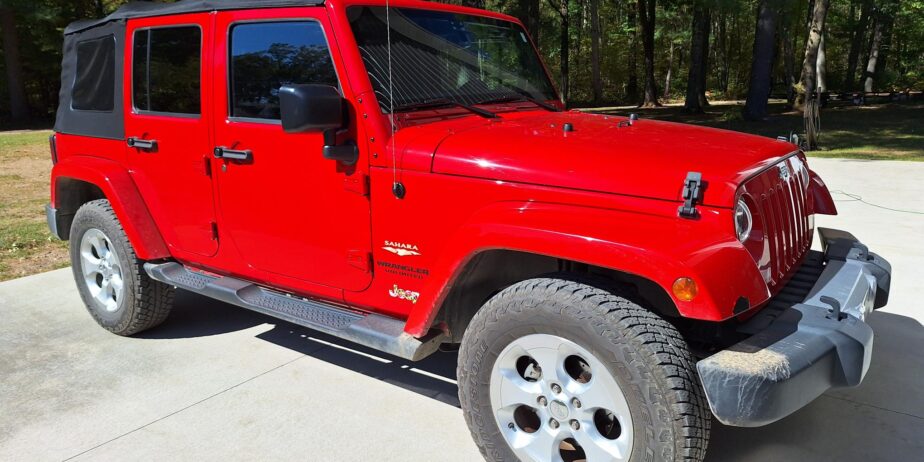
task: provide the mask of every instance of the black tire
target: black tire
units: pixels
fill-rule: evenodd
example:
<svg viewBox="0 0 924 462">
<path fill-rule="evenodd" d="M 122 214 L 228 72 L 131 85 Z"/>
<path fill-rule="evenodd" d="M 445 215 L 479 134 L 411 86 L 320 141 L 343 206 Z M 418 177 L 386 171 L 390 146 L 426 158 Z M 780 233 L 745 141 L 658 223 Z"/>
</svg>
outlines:
<svg viewBox="0 0 924 462">
<path fill-rule="evenodd" d="M 711 415 L 694 366 L 695 362 L 683 338 L 670 323 L 630 300 L 631 291 L 606 286 L 595 280 L 577 280 L 565 275 L 523 281 L 505 289 L 486 303 L 476 315 L 465 332 L 460 350 L 458 369 L 459 397 L 467 424 L 478 447 L 487 461 L 510 461 L 518 459 L 499 429 L 489 397 L 490 380 L 494 365 L 502 351 L 516 339 L 533 334 L 547 334 L 562 337 L 583 347 L 604 364 L 625 395 L 632 420 L 633 438 L 630 461 L 699 461 L 704 458 L 711 424 Z"/>
<path fill-rule="evenodd" d="M 70 232 L 70 253 L 73 273 L 81 297 L 89 312 L 99 325 L 117 335 L 128 336 L 149 329 L 162 323 L 168 316 L 173 304 L 175 288 L 151 279 L 143 270 L 143 261 L 139 260 L 108 200 L 103 199 L 89 202 L 80 207 L 75 216 Z M 111 245 L 120 267 L 122 285 L 121 296 L 117 299 L 114 310 L 108 310 L 98 301 L 91 294 L 89 285 L 83 275 L 80 251 L 83 238 L 89 230 L 100 230 Z"/>
</svg>

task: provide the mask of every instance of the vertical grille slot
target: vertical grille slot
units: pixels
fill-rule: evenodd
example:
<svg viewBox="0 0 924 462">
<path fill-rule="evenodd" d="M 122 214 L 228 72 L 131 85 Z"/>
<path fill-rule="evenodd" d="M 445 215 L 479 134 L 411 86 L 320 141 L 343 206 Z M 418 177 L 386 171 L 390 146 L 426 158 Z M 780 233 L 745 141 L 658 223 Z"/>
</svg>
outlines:
<svg viewBox="0 0 924 462">
<path fill-rule="evenodd" d="M 770 262 L 769 269 L 771 273 L 769 284 L 772 289 L 785 279 L 808 248 L 811 238 L 806 211 L 806 187 L 797 168 L 797 163 L 788 159 L 767 170 L 751 180 L 748 188 L 757 203 L 762 218 L 770 253 Z M 780 165 L 788 167 L 788 175 L 781 174 Z"/>
</svg>

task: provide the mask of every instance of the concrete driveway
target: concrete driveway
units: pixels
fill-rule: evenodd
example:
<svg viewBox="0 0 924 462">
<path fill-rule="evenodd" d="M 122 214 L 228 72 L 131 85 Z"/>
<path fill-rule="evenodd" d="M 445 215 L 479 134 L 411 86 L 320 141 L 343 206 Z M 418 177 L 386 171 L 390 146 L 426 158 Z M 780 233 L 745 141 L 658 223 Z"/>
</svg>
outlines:
<svg viewBox="0 0 924 462">
<path fill-rule="evenodd" d="M 0 284 L 0 460 L 191 460 L 480 461 L 459 409 L 454 380 L 456 354 L 439 353 L 418 364 L 384 356 L 287 323 L 187 293 L 179 294 L 176 310 L 163 326 L 134 338 L 119 338 L 97 327 L 80 302 L 68 268 Z M 924 278 L 924 216 L 877 208 L 843 195 L 836 195 L 841 216 L 818 218 L 818 225 L 847 229 L 893 263 L 894 277 L 891 304 L 869 318 L 876 334 L 873 365 L 860 388 L 828 393 L 804 409 L 775 424 L 763 428 L 739 429 L 715 424 L 709 450 L 709 461 L 819 461 L 922 460 L 924 453 L 924 311 L 917 298 L 918 282 Z M 860 195 L 865 201 L 893 208 L 924 211 L 924 163 L 874 162 L 813 159 L 811 163 L 833 189 Z"/>
</svg>

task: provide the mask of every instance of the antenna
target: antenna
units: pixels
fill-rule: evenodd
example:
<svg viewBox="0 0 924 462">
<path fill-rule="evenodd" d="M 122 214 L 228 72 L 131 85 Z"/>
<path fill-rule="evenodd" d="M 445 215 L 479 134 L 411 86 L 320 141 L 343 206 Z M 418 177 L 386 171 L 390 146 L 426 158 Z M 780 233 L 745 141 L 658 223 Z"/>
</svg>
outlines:
<svg viewBox="0 0 924 462">
<path fill-rule="evenodd" d="M 404 185 L 397 180 L 397 156 L 395 138 L 396 129 L 394 107 L 392 64 L 391 37 L 390 18 L 390 0 L 385 0 L 386 20 L 386 35 L 387 57 L 388 79 L 389 114 L 391 155 L 392 159 L 393 181 L 392 191 L 396 198 L 403 199 L 406 193 Z"/>
</svg>

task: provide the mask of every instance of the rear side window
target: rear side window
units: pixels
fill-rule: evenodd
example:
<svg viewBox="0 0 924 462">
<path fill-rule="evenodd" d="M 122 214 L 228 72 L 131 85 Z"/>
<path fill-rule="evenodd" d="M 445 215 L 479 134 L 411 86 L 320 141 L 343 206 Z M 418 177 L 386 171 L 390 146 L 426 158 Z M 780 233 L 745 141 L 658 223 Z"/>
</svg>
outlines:
<svg viewBox="0 0 924 462">
<path fill-rule="evenodd" d="M 231 61 L 230 92 L 230 113 L 232 117 L 278 120 L 280 116 L 278 92 L 281 86 L 289 84 L 323 84 L 338 87 L 337 78 L 322 28 L 317 22 L 310 21 L 249 23 L 235 25 L 231 31 L 230 57 Z"/>
<path fill-rule="evenodd" d="M 113 35 L 100 38 L 78 42 L 76 46 L 76 75 L 71 97 L 71 108 L 77 110 L 112 112 L 114 107 L 115 65 L 115 41 Z"/>
<path fill-rule="evenodd" d="M 140 30 L 135 32 L 133 46 L 133 102 L 136 110 L 178 114 L 200 114 L 200 106 L 201 30 L 196 26 L 175 27 Z"/>
</svg>

